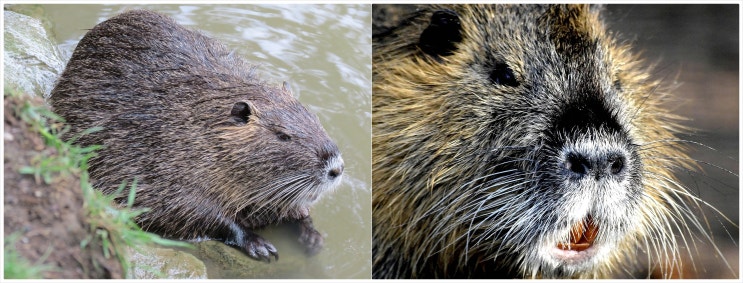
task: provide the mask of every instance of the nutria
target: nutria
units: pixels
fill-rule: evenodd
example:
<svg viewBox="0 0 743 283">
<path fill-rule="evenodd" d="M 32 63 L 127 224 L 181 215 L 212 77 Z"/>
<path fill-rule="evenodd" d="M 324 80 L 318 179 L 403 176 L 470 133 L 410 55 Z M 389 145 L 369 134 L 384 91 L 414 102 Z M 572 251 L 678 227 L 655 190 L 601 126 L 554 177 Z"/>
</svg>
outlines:
<svg viewBox="0 0 743 283">
<path fill-rule="evenodd" d="M 673 170 L 693 167 L 676 135 L 686 129 L 679 124 L 680 118 L 666 109 L 670 88 L 649 76 L 650 71 L 627 45 L 621 44 L 605 29 L 600 17 L 600 7 L 584 5 L 433 5 L 413 8 L 411 14 L 394 23 L 375 24 L 373 43 L 373 278 L 522 278 L 591 278 L 616 276 L 632 268 L 639 250 L 644 250 L 668 274 L 680 268 L 679 255 L 693 226 L 710 239 L 689 209 L 700 204 L 673 175 Z M 385 20 L 377 14 L 389 14 L 384 8 L 374 7 L 375 20 Z"/>
<path fill-rule="evenodd" d="M 186 29 L 164 15 L 149 11 L 137 10 L 123 13 L 97 25 L 81 39 L 52 93 L 51 105 L 71 128 L 66 135 L 82 146 L 103 145 L 88 165 L 93 186 L 108 194 L 114 193 L 121 184 L 136 182 L 135 208 L 149 208 L 137 220 L 143 229 L 171 238 L 185 240 L 215 239 L 242 249 L 251 257 L 262 260 L 278 259 L 278 253 L 272 244 L 255 233 L 255 229 L 282 222 L 298 222 L 301 229 L 300 241 L 312 255 L 323 245 L 323 236 L 313 228 L 308 208 L 325 192 L 339 184 L 343 170 L 343 162 L 337 147 L 323 129 L 317 117 L 300 104 L 285 87 L 272 86 L 258 78 L 252 66 L 239 58 L 222 44 L 198 32 Z M 82 134 L 86 129 L 101 127 L 100 131 Z M 125 203 L 127 190 L 118 199 Z"/>
</svg>

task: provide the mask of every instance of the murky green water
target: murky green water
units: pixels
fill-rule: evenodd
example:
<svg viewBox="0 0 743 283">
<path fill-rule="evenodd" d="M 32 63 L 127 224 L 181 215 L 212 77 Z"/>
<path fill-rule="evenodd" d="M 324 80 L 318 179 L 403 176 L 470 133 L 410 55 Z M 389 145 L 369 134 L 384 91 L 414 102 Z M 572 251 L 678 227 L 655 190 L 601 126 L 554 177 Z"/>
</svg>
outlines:
<svg viewBox="0 0 743 283">
<path fill-rule="evenodd" d="M 346 169 L 342 185 L 319 202 L 312 212 L 316 228 L 326 235 L 325 248 L 316 256 L 307 258 L 296 243 L 296 235 L 284 227 L 269 228 L 258 233 L 276 245 L 282 259 L 272 264 L 282 272 L 265 276 L 285 278 L 371 278 L 371 171 L 370 167 L 371 129 L 370 99 L 371 91 L 371 25 L 369 5 L 294 5 L 272 6 L 234 5 L 42 5 L 65 58 L 69 58 L 76 44 L 86 31 L 98 23 L 128 9 L 143 8 L 158 11 L 173 17 L 180 23 L 191 28 L 200 30 L 228 45 L 249 61 L 260 65 L 259 71 L 264 79 L 277 83 L 288 81 L 301 101 L 317 114 L 325 128 L 341 149 Z M 210 278 L 244 277 L 233 264 L 228 268 L 215 261 L 206 261 Z M 283 264 L 298 264 L 296 260 L 305 261 L 299 264 L 300 268 L 281 268 Z"/>
</svg>

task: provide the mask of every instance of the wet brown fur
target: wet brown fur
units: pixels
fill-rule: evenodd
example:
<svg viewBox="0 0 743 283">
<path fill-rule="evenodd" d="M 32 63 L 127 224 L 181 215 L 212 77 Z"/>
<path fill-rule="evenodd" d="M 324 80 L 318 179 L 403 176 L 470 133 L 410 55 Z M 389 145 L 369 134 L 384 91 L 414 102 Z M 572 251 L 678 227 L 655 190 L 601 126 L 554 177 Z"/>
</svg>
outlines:
<svg viewBox="0 0 743 283">
<path fill-rule="evenodd" d="M 285 88 L 268 84 L 257 77 L 254 66 L 239 58 L 225 46 L 197 32 L 186 29 L 164 15 L 142 10 L 125 12 L 98 25 L 80 41 L 65 70 L 52 93 L 51 104 L 71 128 L 67 136 L 83 146 L 99 144 L 104 147 L 90 162 L 90 175 L 96 188 L 112 195 L 122 183 L 137 182 L 134 206 L 150 208 L 138 220 L 144 229 L 172 238 L 188 240 L 209 238 L 221 240 L 251 251 L 252 230 L 271 224 L 291 221 L 310 225 L 309 208 L 332 183 L 326 176 L 329 160 L 340 160 L 338 149 L 325 132 L 316 116 L 305 109 Z M 232 112 L 237 103 L 245 103 L 251 112 L 245 117 L 236 117 Z M 323 239 L 315 230 L 310 229 L 310 245 L 319 248 Z M 83 130 L 101 126 L 101 131 L 79 136 Z M 261 250 L 251 256 L 266 259 L 266 250 Z M 341 160 L 334 169 L 339 175 L 343 166 Z M 127 189 L 118 200 L 126 202 Z M 234 239 L 240 235 L 247 239 Z"/>
</svg>

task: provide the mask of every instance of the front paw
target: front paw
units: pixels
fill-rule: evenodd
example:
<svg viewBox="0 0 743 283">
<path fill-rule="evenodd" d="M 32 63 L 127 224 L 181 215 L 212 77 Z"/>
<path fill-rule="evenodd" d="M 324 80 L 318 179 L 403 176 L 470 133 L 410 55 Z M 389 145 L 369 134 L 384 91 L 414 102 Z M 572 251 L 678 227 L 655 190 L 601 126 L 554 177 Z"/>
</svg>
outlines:
<svg viewBox="0 0 743 283">
<path fill-rule="evenodd" d="M 324 242 L 324 238 L 314 227 L 312 223 L 311 218 L 307 217 L 307 218 L 301 220 L 300 225 L 300 233 L 299 242 L 304 245 L 306 253 L 311 256 L 315 255 L 322 249 Z"/>
<path fill-rule="evenodd" d="M 269 241 L 264 239 L 258 235 L 252 233 L 244 238 L 244 242 L 243 247 L 246 253 L 252 258 L 263 261 L 271 262 L 271 257 L 274 257 L 277 262 L 279 258 L 277 250 Z"/>
</svg>

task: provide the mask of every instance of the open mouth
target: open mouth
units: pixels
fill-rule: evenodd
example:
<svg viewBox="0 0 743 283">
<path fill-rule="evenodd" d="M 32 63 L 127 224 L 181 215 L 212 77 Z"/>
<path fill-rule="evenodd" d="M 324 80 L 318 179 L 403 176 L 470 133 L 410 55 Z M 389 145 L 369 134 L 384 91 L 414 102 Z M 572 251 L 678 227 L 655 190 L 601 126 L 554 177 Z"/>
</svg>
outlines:
<svg viewBox="0 0 743 283">
<path fill-rule="evenodd" d="M 557 248 L 566 251 L 574 251 L 578 252 L 583 251 L 591 247 L 595 240 L 599 230 L 598 226 L 590 215 L 572 226 L 570 232 L 570 238 L 568 243 L 557 243 Z"/>
</svg>

